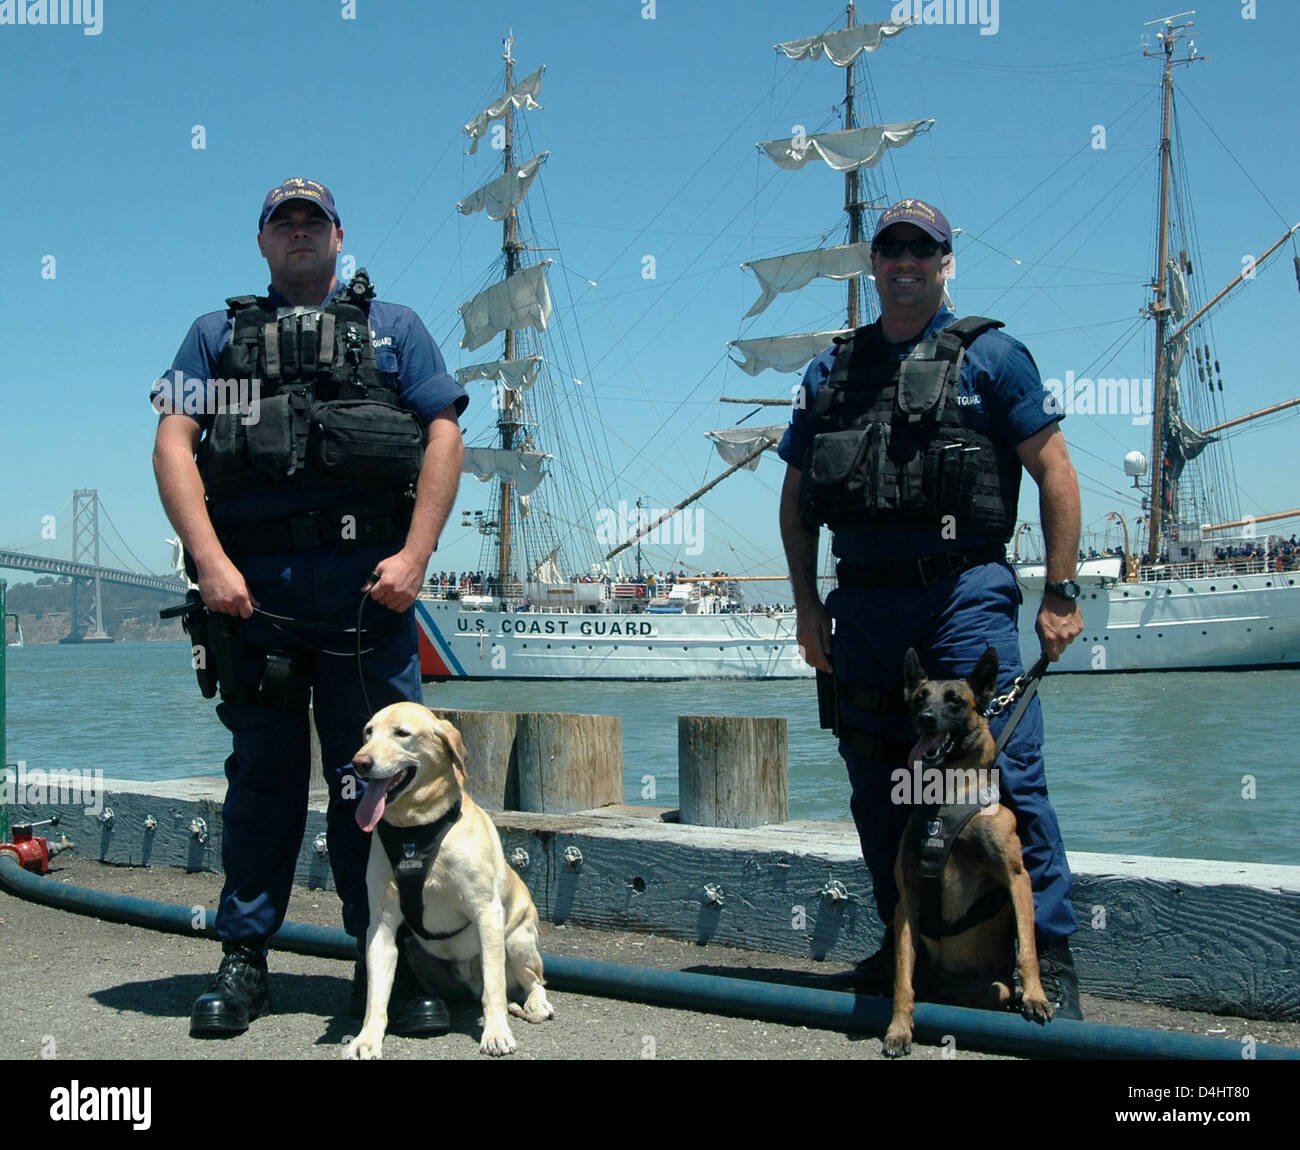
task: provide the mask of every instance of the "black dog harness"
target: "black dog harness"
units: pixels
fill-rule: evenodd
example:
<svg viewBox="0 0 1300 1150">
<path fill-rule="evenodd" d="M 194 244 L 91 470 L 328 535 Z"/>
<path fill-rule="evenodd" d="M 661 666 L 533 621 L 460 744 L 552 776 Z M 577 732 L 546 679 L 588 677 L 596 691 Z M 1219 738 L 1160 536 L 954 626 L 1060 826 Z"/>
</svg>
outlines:
<svg viewBox="0 0 1300 1150">
<path fill-rule="evenodd" d="M 921 849 L 920 869 L 921 881 L 919 927 L 922 935 L 934 939 L 957 936 L 994 916 L 1006 905 L 1008 894 L 1005 888 L 995 887 L 984 894 L 954 923 L 946 923 L 942 916 L 942 875 L 957 837 L 973 817 L 988 804 L 955 804 L 920 808 L 918 822 L 921 833 L 920 845 Z"/>
<path fill-rule="evenodd" d="M 382 846 L 392 867 L 398 889 L 400 906 L 405 924 L 413 933 L 428 941 L 446 940 L 462 932 L 469 923 L 448 932 L 428 932 L 423 925 L 423 889 L 427 875 L 433 863 L 442 834 L 461 817 L 462 805 L 460 799 L 432 824 L 400 828 L 382 820 L 376 829 Z"/>
</svg>

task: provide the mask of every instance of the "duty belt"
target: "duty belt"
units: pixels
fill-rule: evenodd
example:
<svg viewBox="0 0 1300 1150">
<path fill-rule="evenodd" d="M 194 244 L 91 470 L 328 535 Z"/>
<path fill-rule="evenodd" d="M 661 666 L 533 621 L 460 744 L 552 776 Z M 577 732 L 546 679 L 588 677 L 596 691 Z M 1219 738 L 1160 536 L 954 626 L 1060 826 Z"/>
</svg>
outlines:
<svg viewBox="0 0 1300 1150">
<path fill-rule="evenodd" d="M 294 553 L 329 545 L 349 547 L 404 538 L 410 522 L 410 504 L 405 498 L 391 495 L 372 496 L 342 501 L 331 507 L 261 522 L 214 522 L 214 528 L 225 551 L 231 558 L 259 554 Z"/>
<path fill-rule="evenodd" d="M 948 552 L 876 566 L 865 566 L 839 561 L 836 571 L 838 583 L 846 588 L 865 589 L 903 589 L 927 587 L 938 581 L 953 577 L 973 567 L 992 562 L 999 562 L 1005 560 L 1005 547 L 1001 544 L 990 544 L 967 552 Z"/>
</svg>

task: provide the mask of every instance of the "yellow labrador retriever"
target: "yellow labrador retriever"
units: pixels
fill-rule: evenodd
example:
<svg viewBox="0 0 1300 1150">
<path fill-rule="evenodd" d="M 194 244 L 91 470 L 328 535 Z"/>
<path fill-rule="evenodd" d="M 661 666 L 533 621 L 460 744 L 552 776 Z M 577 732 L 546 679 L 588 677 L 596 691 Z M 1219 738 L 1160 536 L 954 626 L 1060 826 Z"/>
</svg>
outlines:
<svg viewBox="0 0 1300 1150">
<path fill-rule="evenodd" d="M 466 793 L 464 751 L 459 731 L 417 703 L 397 703 L 376 713 L 365 729 L 366 743 L 352 760 L 356 775 L 367 785 L 356 812 L 359 825 L 373 835 L 367 870 L 370 916 L 366 950 L 368 979 L 366 1012 L 361 1032 L 344 1053 L 350 1059 L 380 1059 L 397 959 L 397 931 L 404 919 L 427 954 L 451 964 L 456 977 L 483 1001 L 484 1025 L 480 1051 L 494 1056 L 512 1053 L 517 1047 L 507 1021 L 507 1011 L 530 1022 L 541 1022 L 555 1015 L 544 991 L 542 963 L 538 948 L 538 915 L 525 884 L 506 862 L 494 824 Z M 522 988 L 523 1008 L 507 1000 L 507 973 L 511 989 Z"/>
</svg>

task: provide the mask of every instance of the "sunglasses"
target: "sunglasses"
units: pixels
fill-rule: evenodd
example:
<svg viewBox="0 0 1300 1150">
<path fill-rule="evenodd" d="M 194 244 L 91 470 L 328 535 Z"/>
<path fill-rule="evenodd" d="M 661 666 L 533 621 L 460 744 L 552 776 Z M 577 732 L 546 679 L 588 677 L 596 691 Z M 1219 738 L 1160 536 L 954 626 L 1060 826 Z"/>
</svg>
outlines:
<svg viewBox="0 0 1300 1150">
<path fill-rule="evenodd" d="M 906 248 L 916 259 L 927 259 L 933 257 L 938 250 L 943 246 L 932 239 L 896 240 L 879 240 L 873 246 L 873 250 L 888 259 L 894 259 L 899 257 Z"/>
</svg>

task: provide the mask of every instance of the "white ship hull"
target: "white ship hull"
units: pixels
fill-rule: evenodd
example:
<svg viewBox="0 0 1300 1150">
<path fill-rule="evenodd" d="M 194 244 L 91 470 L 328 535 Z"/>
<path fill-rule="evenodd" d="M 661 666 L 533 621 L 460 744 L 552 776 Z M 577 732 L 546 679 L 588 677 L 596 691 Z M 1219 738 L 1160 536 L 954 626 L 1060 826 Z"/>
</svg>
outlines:
<svg viewBox="0 0 1300 1150">
<path fill-rule="evenodd" d="M 421 598 L 414 604 L 420 631 L 421 669 L 425 679 L 570 679 L 591 680 L 784 679 L 810 677 L 813 672 L 798 653 L 793 614 L 779 615 L 751 612 L 705 614 L 605 613 L 536 610 L 524 612 L 468 607 L 458 600 Z"/>
<path fill-rule="evenodd" d="M 1146 579 L 1132 583 L 1116 582 L 1119 560 L 1110 560 L 1110 574 L 1101 574 L 1105 562 L 1082 565 L 1078 581 L 1082 588 L 1083 630 L 1051 672 L 1108 672 L 1203 670 L 1300 666 L 1300 571 L 1286 571 L 1234 570 L 1228 565 L 1188 564 L 1166 567 L 1170 579 Z M 1021 565 L 1017 570 L 1026 595 L 1020 618 L 1021 656 L 1028 666 L 1040 654 L 1034 623 L 1043 580 L 1042 566 Z"/>
</svg>

